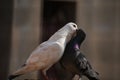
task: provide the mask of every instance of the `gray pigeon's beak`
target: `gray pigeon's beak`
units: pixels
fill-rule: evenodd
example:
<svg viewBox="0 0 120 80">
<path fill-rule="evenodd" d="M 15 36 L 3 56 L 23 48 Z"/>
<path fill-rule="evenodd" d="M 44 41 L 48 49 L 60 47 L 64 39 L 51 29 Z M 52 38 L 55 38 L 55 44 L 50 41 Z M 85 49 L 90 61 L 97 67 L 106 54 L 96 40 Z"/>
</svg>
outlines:
<svg viewBox="0 0 120 80">
<path fill-rule="evenodd" d="M 80 29 L 76 29 L 76 34 L 79 30 Z"/>
<path fill-rule="evenodd" d="M 77 28 L 75 32 L 73 35 L 74 38 L 77 34 Z"/>
<path fill-rule="evenodd" d="M 79 27 L 77 30 L 76 28 L 76 31 L 74 35 L 74 38 L 76 36 L 78 31 L 79 31 Z"/>
<path fill-rule="evenodd" d="M 81 29 L 80 28 L 76 30 L 76 33 L 82 33 L 80 34 L 86 33 Z"/>
</svg>

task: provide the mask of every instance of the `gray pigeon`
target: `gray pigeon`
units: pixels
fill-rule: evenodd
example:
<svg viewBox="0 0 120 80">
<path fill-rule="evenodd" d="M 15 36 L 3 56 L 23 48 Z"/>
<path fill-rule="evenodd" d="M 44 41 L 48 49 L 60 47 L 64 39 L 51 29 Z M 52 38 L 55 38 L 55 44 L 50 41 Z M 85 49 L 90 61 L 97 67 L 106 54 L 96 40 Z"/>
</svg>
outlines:
<svg viewBox="0 0 120 80">
<path fill-rule="evenodd" d="M 40 70 L 42 72 L 45 79 L 46 80 L 48 80 L 48 77 L 46 75 L 46 71 L 53 65 L 57 62 L 59 61 L 62 56 L 67 43 L 68 43 L 73 36 L 76 32 L 77 28 L 77 25 L 74 23 L 69 23 L 67 24 L 63 27 L 60 29 L 54 34 L 46 41 L 40 44 L 31 54 L 24 65 L 25 66 L 23 66 L 15 72 L 9 76 L 9 80 L 11 80 L 18 76 L 23 75 L 23 74 L 38 70 Z"/>
<path fill-rule="evenodd" d="M 60 61 L 61 65 L 67 70 L 71 72 L 73 75 L 73 77 L 76 73 L 77 74 L 81 77 L 80 78 L 84 75 L 85 76 L 90 80 L 99 80 L 99 77 L 97 72 L 93 70 L 93 69 L 88 61 L 84 55 L 84 53 L 83 55 L 80 51 L 80 46 L 81 44 L 84 40 L 86 36 L 85 32 L 82 30 L 80 29 L 75 32 L 77 33 L 76 36 L 72 39 L 71 39 L 69 43 L 67 45 L 65 49 L 64 54 Z"/>
</svg>

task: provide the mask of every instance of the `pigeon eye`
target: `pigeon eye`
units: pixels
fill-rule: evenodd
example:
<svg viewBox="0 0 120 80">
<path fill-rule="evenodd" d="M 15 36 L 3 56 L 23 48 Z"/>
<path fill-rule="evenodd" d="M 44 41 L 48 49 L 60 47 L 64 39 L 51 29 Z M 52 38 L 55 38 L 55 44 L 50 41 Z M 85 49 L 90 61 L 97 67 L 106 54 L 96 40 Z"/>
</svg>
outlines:
<svg viewBox="0 0 120 80">
<path fill-rule="evenodd" d="M 74 26 L 76 29 L 77 26 L 73 24 L 73 28 Z"/>
</svg>

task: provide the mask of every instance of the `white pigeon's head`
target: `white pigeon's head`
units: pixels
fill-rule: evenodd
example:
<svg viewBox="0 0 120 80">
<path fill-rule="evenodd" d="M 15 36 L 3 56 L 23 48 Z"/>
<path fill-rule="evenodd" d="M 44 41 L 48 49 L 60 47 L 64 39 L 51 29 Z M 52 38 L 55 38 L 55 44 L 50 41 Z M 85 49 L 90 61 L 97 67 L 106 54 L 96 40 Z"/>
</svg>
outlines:
<svg viewBox="0 0 120 80">
<path fill-rule="evenodd" d="M 69 23 L 68 23 L 56 32 L 59 33 L 64 34 L 68 33 L 67 34 L 76 32 L 76 31 L 78 28 L 76 24 L 72 22 L 71 22 Z"/>
<path fill-rule="evenodd" d="M 51 41 L 55 41 L 61 38 L 65 38 L 66 40 L 66 42 L 68 42 L 76 32 L 76 31 L 78 28 L 76 24 L 72 22 L 71 22 L 67 24 L 60 29 L 48 39 Z"/>
<path fill-rule="evenodd" d="M 75 35 L 76 31 L 78 28 L 76 24 L 72 22 L 71 22 L 67 24 L 63 27 L 67 29 L 65 29 L 68 33 L 67 38 L 67 42 Z"/>
<path fill-rule="evenodd" d="M 66 23 L 65 28 L 66 28 L 71 32 L 73 32 L 77 30 L 78 28 L 76 24 L 72 22 L 71 22 L 67 24 Z"/>
</svg>

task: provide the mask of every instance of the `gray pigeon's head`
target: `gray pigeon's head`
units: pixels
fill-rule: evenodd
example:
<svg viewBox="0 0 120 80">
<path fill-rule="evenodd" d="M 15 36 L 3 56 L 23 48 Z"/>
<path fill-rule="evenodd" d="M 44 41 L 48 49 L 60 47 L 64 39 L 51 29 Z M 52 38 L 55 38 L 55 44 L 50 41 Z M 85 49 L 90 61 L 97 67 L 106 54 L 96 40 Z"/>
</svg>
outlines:
<svg viewBox="0 0 120 80">
<path fill-rule="evenodd" d="M 86 36 L 85 32 L 81 29 L 77 29 L 76 31 L 76 35 L 75 38 L 79 44 L 79 45 L 84 41 Z"/>
</svg>

